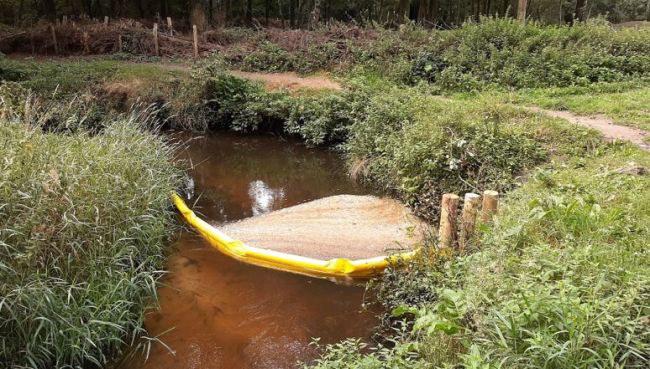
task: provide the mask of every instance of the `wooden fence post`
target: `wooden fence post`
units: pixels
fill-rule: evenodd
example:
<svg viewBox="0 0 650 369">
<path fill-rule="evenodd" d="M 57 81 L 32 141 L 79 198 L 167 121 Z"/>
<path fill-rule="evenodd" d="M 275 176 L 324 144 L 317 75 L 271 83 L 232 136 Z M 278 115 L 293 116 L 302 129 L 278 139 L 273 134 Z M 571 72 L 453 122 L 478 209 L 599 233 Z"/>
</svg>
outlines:
<svg viewBox="0 0 650 369">
<path fill-rule="evenodd" d="M 30 32 L 30 43 L 32 54 L 33 56 L 35 53 L 35 49 L 34 34 L 33 30 L 31 31 Z"/>
<path fill-rule="evenodd" d="M 197 58 L 198 58 L 199 54 L 198 49 L 198 37 L 197 26 L 195 25 L 193 25 L 193 49 L 194 57 Z"/>
<path fill-rule="evenodd" d="M 67 15 L 64 15 L 63 18 L 62 24 L 65 25 L 67 25 L 68 21 L 68 19 Z"/>
<path fill-rule="evenodd" d="M 89 44 L 89 35 L 87 31 L 84 31 L 83 34 L 84 52 L 86 54 L 90 53 Z"/>
<path fill-rule="evenodd" d="M 494 213 L 496 213 L 498 209 L 498 201 L 499 193 L 495 191 L 487 190 L 483 194 L 482 211 L 481 220 L 485 223 L 490 221 Z"/>
<path fill-rule="evenodd" d="M 121 53 L 123 49 L 122 35 L 120 33 L 118 36 L 118 52 Z"/>
<path fill-rule="evenodd" d="M 454 245 L 456 238 L 456 230 L 457 210 L 459 201 L 459 197 L 454 194 L 444 194 L 442 198 L 441 209 L 439 233 L 439 249 L 448 248 Z"/>
<path fill-rule="evenodd" d="M 109 18 L 110 17 L 106 16 L 104 18 L 104 26 L 107 27 L 108 27 L 109 22 Z"/>
<path fill-rule="evenodd" d="M 58 54 L 59 52 L 57 39 L 54 25 L 50 25 L 53 42 L 55 54 Z"/>
<path fill-rule="evenodd" d="M 170 35 L 173 35 L 173 26 L 171 17 L 167 17 L 166 19 L 168 28 L 169 30 Z"/>
<path fill-rule="evenodd" d="M 465 249 L 469 240 L 470 240 L 473 235 L 477 216 L 478 210 L 480 203 L 480 196 L 475 193 L 466 193 L 464 198 L 464 202 L 462 214 L 462 221 L 460 233 L 460 239 L 459 246 L 461 250 Z"/>
<path fill-rule="evenodd" d="M 159 56 L 159 52 L 158 35 L 158 24 L 156 23 L 154 23 L 153 30 L 153 37 L 154 41 L 155 55 L 158 56 Z"/>
</svg>

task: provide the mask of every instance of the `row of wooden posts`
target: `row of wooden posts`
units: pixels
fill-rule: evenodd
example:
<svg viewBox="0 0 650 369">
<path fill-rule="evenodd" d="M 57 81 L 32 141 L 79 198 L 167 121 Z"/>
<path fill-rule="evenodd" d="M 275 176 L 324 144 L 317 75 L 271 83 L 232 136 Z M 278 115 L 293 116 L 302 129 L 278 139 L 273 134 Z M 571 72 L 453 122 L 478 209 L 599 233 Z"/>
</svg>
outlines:
<svg viewBox="0 0 650 369">
<path fill-rule="evenodd" d="M 486 190 L 483 194 L 482 205 L 481 202 L 481 196 L 475 193 L 466 193 L 464 197 L 464 202 L 461 217 L 461 222 L 460 227 L 457 225 L 458 215 L 457 213 L 460 199 L 458 195 L 449 193 L 443 195 L 441 205 L 440 223 L 438 235 L 440 248 L 445 248 L 456 247 L 463 251 L 471 239 L 474 233 L 476 223 L 479 211 L 479 205 L 481 205 L 481 216 L 480 218 L 483 223 L 488 223 L 496 212 L 498 208 L 499 193 L 491 190 Z"/>
<path fill-rule="evenodd" d="M 160 51 L 158 35 L 158 23 L 154 23 L 153 28 L 153 39 L 155 54 L 156 56 L 160 56 Z M 197 25 L 192 25 L 193 35 L 193 54 L 196 59 L 199 55 L 198 40 L 198 36 Z M 59 53 L 58 43 L 54 25 L 50 26 L 52 36 L 55 53 Z M 84 53 L 89 53 L 89 37 L 88 32 L 84 32 L 83 35 L 84 49 Z M 173 34 L 173 25 L 171 17 L 166 17 L 167 24 L 170 34 Z M 123 49 L 122 35 L 118 34 L 118 51 L 122 53 Z M 104 26 L 108 27 L 109 21 L 109 16 L 104 16 Z M 67 16 L 63 16 L 62 24 L 67 24 Z"/>
</svg>

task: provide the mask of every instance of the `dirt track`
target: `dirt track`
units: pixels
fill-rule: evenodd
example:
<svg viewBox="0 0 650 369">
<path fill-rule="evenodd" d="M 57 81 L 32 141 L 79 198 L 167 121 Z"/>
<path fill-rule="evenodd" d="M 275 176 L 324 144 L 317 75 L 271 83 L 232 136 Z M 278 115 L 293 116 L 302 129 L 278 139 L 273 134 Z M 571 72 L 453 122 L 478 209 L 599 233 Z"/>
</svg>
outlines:
<svg viewBox="0 0 650 369">
<path fill-rule="evenodd" d="M 564 119 L 572 123 L 595 129 L 601 132 L 604 137 L 608 139 L 626 140 L 635 144 L 645 150 L 650 150 L 650 145 L 643 140 L 648 136 L 648 132 L 634 128 L 615 124 L 611 119 L 603 116 L 596 116 L 592 117 L 580 116 L 567 111 L 550 110 L 537 107 L 525 107 L 530 111 L 547 115 L 552 117 Z"/>
<path fill-rule="evenodd" d="M 325 260 L 338 257 L 345 257 L 355 259 L 386 255 L 388 251 L 403 248 L 411 248 L 417 244 L 421 244 L 428 231 L 427 224 L 411 214 L 407 207 L 395 200 L 370 196 L 339 195 L 324 198 L 222 226 L 221 230 L 231 237 L 244 241 L 247 245 Z"/>
<path fill-rule="evenodd" d="M 248 79 L 264 82 L 266 89 L 271 90 L 275 90 L 284 88 L 293 90 L 300 89 L 333 90 L 342 90 L 342 86 L 338 83 L 325 76 L 313 76 L 301 77 L 292 72 L 278 73 L 247 72 L 241 71 L 231 71 L 230 73 L 236 76 Z"/>
</svg>

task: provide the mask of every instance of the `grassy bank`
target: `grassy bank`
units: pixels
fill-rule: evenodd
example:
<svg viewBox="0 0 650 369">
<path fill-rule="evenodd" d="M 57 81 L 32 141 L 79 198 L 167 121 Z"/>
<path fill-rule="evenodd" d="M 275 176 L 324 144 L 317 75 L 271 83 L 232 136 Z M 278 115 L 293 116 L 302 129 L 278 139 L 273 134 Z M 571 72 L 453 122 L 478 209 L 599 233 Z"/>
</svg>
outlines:
<svg viewBox="0 0 650 369">
<path fill-rule="evenodd" d="M 445 367 L 484 368 L 642 368 L 648 366 L 650 344 L 650 329 L 647 322 L 650 309 L 649 273 L 647 242 L 650 234 L 650 178 L 647 173 L 650 162 L 650 155 L 626 144 L 601 150 L 585 158 L 575 158 L 536 170 L 527 183 L 510 193 L 493 227 L 484 229 L 471 254 L 436 262 L 421 260 L 411 266 L 408 272 L 397 271 L 387 274 L 379 285 L 380 300 L 393 311 L 393 319 L 407 319 L 390 344 L 371 353 L 361 354 L 362 345 L 354 340 L 328 347 L 325 355 L 313 368 L 430 368 Z"/>
<path fill-rule="evenodd" d="M 81 128 L 64 134 L 43 132 L 42 118 L 27 122 L 7 113 L 0 121 L 0 155 L 3 159 L 0 165 L 0 278 L 3 282 L 0 287 L 0 360 L 4 367 L 24 368 L 104 366 L 138 335 L 147 334 L 142 330 L 143 310 L 156 304 L 156 282 L 161 275 L 166 241 L 174 228 L 168 195 L 178 185 L 180 173 L 171 163 L 171 149 L 159 138 L 144 130 L 136 120 L 121 119 L 105 123 L 101 133 L 93 134 Z"/>
<path fill-rule="evenodd" d="M 502 95 L 503 101 L 518 104 L 535 105 L 551 109 L 572 111 L 577 114 L 589 116 L 600 115 L 610 119 L 617 124 L 634 127 L 650 131 L 650 87 L 646 84 L 604 84 L 581 88 L 561 88 L 526 90 Z"/>
</svg>

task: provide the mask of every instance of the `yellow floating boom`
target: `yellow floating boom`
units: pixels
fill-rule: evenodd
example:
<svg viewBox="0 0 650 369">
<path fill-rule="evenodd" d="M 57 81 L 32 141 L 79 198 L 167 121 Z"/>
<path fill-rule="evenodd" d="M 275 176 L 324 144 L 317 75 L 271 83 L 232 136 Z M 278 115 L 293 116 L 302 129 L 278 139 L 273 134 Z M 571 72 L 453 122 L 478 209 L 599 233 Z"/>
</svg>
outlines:
<svg viewBox="0 0 650 369">
<path fill-rule="evenodd" d="M 321 260 L 249 246 L 239 240 L 234 240 L 197 216 L 186 204 L 179 195 L 173 193 L 172 198 L 177 208 L 187 223 L 195 229 L 214 247 L 223 253 L 243 262 L 259 266 L 321 278 L 367 278 L 381 273 L 389 264 L 398 260 L 409 260 L 416 254 L 417 250 L 410 251 L 388 256 L 380 256 L 366 259 L 352 260 L 345 258 L 338 258 L 327 260 Z"/>
</svg>

